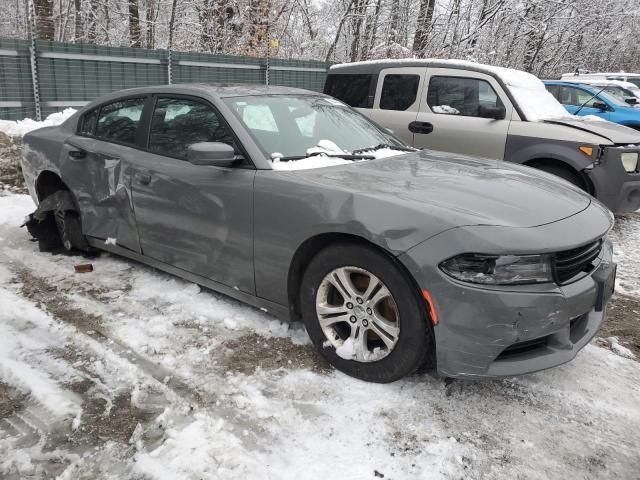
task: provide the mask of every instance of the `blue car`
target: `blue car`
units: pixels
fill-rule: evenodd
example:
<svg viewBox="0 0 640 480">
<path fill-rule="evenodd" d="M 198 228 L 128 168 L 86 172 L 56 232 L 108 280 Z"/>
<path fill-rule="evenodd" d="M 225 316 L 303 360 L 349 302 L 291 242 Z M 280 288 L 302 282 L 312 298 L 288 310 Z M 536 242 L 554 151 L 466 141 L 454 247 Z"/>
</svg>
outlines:
<svg viewBox="0 0 640 480">
<path fill-rule="evenodd" d="M 640 108 L 634 107 L 604 91 L 602 87 L 558 81 L 545 81 L 544 83 L 547 89 L 565 108 L 569 113 L 581 116 L 594 115 L 609 121 L 640 130 Z"/>
</svg>

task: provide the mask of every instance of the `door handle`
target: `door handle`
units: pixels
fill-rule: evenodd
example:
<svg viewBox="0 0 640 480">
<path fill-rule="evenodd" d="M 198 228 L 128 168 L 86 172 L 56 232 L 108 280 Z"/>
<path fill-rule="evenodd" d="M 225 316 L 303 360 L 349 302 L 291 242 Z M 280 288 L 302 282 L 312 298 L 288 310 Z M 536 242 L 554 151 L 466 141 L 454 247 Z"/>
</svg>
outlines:
<svg viewBox="0 0 640 480">
<path fill-rule="evenodd" d="M 408 124 L 408 128 L 412 133 L 427 134 L 431 133 L 434 128 L 432 124 L 428 122 L 414 121 Z"/>
<path fill-rule="evenodd" d="M 87 154 L 87 152 L 83 150 L 79 149 L 69 150 L 68 154 L 72 159 L 77 160 L 86 158 Z"/>
<path fill-rule="evenodd" d="M 151 174 L 138 173 L 136 175 L 135 173 L 135 178 L 139 184 L 143 185 L 149 185 L 151 181 Z"/>
</svg>

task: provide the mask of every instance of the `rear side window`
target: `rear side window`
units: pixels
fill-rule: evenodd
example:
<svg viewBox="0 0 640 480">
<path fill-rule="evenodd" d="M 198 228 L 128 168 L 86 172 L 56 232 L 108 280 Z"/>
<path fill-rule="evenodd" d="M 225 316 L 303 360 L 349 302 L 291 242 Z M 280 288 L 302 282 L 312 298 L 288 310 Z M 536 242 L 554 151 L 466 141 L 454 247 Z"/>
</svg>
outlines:
<svg viewBox="0 0 640 480">
<path fill-rule="evenodd" d="M 94 135 L 96 127 L 98 116 L 98 109 L 96 109 L 86 114 L 82 118 L 81 124 L 80 126 L 79 133 L 85 135 Z"/>
<path fill-rule="evenodd" d="M 142 114 L 145 102 L 145 98 L 137 98 L 118 101 L 101 107 L 95 130 L 95 136 L 102 139 L 115 141 L 120 143 L 135 144 L 137 131 Z"/>
<path fill-rule="evenodd" d="M 471 78 L 436 76 L 431 78 L 427 96 L 427 103 L 433 113 L 476 117 L 480 116 L 479 112 L 480 106 L 502 106 L 502 103 L 492 86 L 484 80 Z"/>
<path fill-rule="evenodd" d="M 217 114 L 210 106 L 190 99 L 172 98 L 159 98 L 156 103 L 151 123 L 151 128 L 148 148 L 152 151 L 164 155 L 186 159 L 187 150 L 190 145 L 201 142 L 221 142 L 236 147 L 233 138 L 225 124 L 221 121 Z"/>
<path fill-rule="evenodd" d="M 411 74 L 389 74 L 384 77 L 384 81 L 381 92 L 380 103 L 380 109 L 389 110 L 395 110 L 402 111 L 406 110 L 414 104 L 417 97 L 420 76 Z"/>
<path fill-rule="evenodd" d="M 560 91 L 560 87 L 556 85 L 546 85 L 546 89 L 557 99 L 559 98 Z"/>
<path fill-rule="evenodd" d="M 371 108 L 370 92 L 373 75 L 369 74 L 329 74 L 327 78 L 324 91 L 325 94 L 335 97 L 352 107 L 359 108 Z"/>
</svg>

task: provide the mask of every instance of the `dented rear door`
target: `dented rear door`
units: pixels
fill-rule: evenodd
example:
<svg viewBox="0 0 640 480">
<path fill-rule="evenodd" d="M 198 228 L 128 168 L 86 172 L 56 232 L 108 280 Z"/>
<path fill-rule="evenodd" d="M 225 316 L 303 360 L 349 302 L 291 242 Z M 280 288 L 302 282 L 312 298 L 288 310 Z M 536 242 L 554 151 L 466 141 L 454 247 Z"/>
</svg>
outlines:
<svg viewBox="0 0 640 480">
<path fill-rule="evenodd" d="M 152 99 L 147 95 L 136 95 L 108 102 L 84 114 L 77 133 L 67 139 L 62 152 L 63 177 L 74 194 L 80 208 L 84 235 L 114 243 L 121 247 L 140 253 L 141 251 L 133 208 L 132 187 L 132 166 L 140 152 L 140 146 L 144 137 L 143 126 L 143 115 L 145 104 Z"/>
</svg>

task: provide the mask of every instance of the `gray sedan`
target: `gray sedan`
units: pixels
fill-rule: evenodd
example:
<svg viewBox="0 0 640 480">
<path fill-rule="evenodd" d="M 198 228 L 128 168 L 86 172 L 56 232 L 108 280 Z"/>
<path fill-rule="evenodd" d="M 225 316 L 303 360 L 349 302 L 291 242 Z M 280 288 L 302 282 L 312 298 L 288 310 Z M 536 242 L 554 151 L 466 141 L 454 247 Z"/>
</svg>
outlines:
<svg viewBox="0 0 640 480">
<path fill-rule="evenodd" d="M 26 225 L 44 249 L 104 250 L 154 266 L 290 320 L 302 320 L 315 346 L 337 369 L 363 380 L 389 383 L 421 368 L 449 377 L 482 378 L 528 373 L 568 362 L 594 337 L 603 320 L 616 276 L 608 234 L 614 221 L 610 212 L 593 198 L 565 182 L 539 171 L 503 162 L 414 149 L 336 99 L 309 91 L 276 87 L 177 85 L 121 91 L 95 100 L 58 127 L 43 128 L 24 136 L 23 172 L 30 192 L 38 206 Z"/>
</svg>

